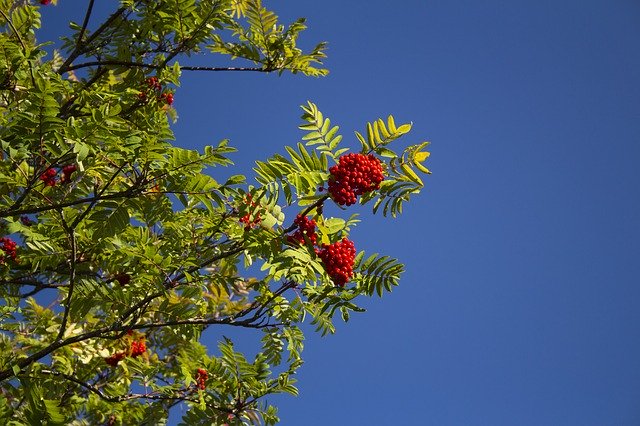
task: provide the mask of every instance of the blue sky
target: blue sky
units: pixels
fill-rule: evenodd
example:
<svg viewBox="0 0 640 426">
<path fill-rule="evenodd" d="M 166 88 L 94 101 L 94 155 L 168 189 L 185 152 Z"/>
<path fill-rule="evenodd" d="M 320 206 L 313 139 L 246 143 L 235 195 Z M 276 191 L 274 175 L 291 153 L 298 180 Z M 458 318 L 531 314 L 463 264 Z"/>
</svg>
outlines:
<svg viewBox="0 0 640 426">
<path fill-rule="evenodd" d="M 400 287 L 383 299 L 364 301 L 369 312 L 355 316 L 332 337 L 307 336 L 304 365 L 299 375 L 300 397 L 278 398 L 282 425 L 640 425 L 640 173 L 637 168 L 640 149 L 640 3 L 634 0 L 600 1 L 379 1 L 300 0 L 293 2 L 266 2 L 286 22 L 305 15 L 310 28 L 302 38 L 308 45 L 327 40 L 329 76 L 322 79 L 242 73 L 186 73 L 174 104 L 181 116 L 175 127 L 178 145 L 197 148 L 227 137 L 241 151 L 233 158 L 241 170 L 249 175 L 252 163 L 299 141 L 299 105 L 311 100 L 343 130 L 345 144 L 357 149 L 353 131 L 363 129 L 365 122 L 394 113 L 396 120 L 415 124 L 405 143 L 431 141 L 430 175 L 423 193 L 406 206 L 406 213 L 397 220 L 383 220 L 359 208 L 363 221 L 352 236 L 358 249 L 397 256 L 408 268 Z M 60 0 L 59 6 L 45 10 L 44 26 L 73 11 L 72 0 Z"/>
</svg>

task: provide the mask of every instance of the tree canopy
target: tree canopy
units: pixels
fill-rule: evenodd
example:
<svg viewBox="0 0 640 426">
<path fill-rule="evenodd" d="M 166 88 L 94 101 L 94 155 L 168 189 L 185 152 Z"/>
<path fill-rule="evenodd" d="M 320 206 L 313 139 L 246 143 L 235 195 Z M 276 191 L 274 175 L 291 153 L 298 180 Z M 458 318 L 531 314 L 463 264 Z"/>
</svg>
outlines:
<svg viewBox="0 0 640 426">
<path fill-rule="evenodd" d="M 199 152 L 175 144 L 171 127 L 177 118 L 172 104 L 181 80 L 190 71 L 253 71 L 323 76 L 324 42 L 305 52 L 296 45 L 306 26 L 303 18 L 285 26 L 258 0 L 122 0 L 102 23 L 93 19 L 94 0 L 86 0 L 83 22 L 72 22 L 59 51 L 34 36 L 41 23 L 40 8 L 55 6 L 56 0 L 26 1 L 0 0 L 0 295 L 0 419 L 7 424 L 164 424 L 172 407 L 183 402 L 188 408 L 182 424 L 277 424 L 277 408 L 267 402 L 269 394 L 297 394 L 294 375 L 303 362 L 303 322 L 311 323 L 321 335 L 334 332 L 335 317 L 347 321 L 352 312 L 360 312 L 358 298 L 385 294 L 398 284 L 404 265 L 388 255 L 362 252 L 348 234 L 360 219 L 348 209 L 354 203 L 370 205 L 374 213 L 396 217 L 406 201 L 423 187 L 427 142 L 396 147 L 412 125 L 396 124 L 392 116 L 367 123 L 345 144 L 339 130 L 311 101 L 302 106 L 301 141 L 255 164 L 255 176 L 234 175 L 230 155 L 234 150 L 225 139 Z M 216 348 L 207 348 L 199 339 L 208 327 L 253 329 L 262 349 L 252 358 L 235 348 L 233 338 L 224 338 Z M 188 64 L 193 53 L 208 52 L 223 66 L 202 67 Z M 327 202 L 340 206 L 344 215 L 332 218 L 322 211 Z M 214 179 L 211 169 L 225 167 L 226 179 Z"/>
</svg>

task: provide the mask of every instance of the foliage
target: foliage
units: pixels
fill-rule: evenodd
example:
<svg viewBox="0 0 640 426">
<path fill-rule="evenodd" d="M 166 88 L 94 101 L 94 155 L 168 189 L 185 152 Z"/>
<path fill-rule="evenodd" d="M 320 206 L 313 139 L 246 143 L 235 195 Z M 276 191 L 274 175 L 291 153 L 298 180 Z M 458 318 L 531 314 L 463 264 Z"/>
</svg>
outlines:
<svg viewBox="0 0 640 426">
<path fill-rule="evenodd" d="M 303 324 L 307 319 L 321 334 L 332 333 L 337 311 L 346 322 L 351 312 L 364 310 L 356 304 L 358 296 L 382 295 L 397 285 L 404 266 L 390 256 L 356 254 L 350 283 L 336 286 L 317 254 L 321 247 L 346 239 L 357 218 L 326 217 L 321 210 L 330 196 L 319 190 L 330 178 L 329 168 L 347 151 L 338 130 L 311 102 L 303 106 L 302 143 L 255 165 L 256 182 L 250 186 L 240 174 L 219 183 L 207 173 L 211 168 L 232 165 L 228 155 L 235 150 L 224 140 L 199 152 L 173 145 L 170 122 L 177 117 L 171 103 L 183 71 L 254 71 L 323 76 L 324 43 L 305 53 L 296 44 L 305 22 L 301 19 L 286 27 L 257 0 L 126 0 L 102 23 L 90 26 L 94 0 L 88 0 L 84 22 L 71 24 L 61 50 L 48 55 L 34 37 L 45 4 L 0 0 L 0 229 L 2 236 L 0 267 L 0 417 L 2 424 L 164 424 L 172 407 L 183 402 L 189 407 L 182 424 L 276 424 L 277 411 L 264 398 L 277 393 L 297 394 L 295 372 L 302 364 Z M 410 130 L 410 124 L 396 125 L 391 117 L 366 124 L 365 136 L 356 133 L 363 153 L 381 157 L 386 176 L 379 189 L 361 195 L 360 204 L 373 203 L 373 211 L 396 216 L 410 196 L 422 189 L 426 143 L 410 146 L 397 155 L 389 145 Z M 255 329 L 262 348 L 253 359 L 238 351 L 227 337 L 214 350 L 199 343 L 202 332 L 210 327 Z M 183 64 L 192 54 L 205 50 L 247 62 L 247 67 L 198 67 Z M 318 244 L 298 233 L 298 243 L 291 240 L 297 214 L 314 217 Z M 255 276 L 254 263 L 263 271 Z"/>
</svg>

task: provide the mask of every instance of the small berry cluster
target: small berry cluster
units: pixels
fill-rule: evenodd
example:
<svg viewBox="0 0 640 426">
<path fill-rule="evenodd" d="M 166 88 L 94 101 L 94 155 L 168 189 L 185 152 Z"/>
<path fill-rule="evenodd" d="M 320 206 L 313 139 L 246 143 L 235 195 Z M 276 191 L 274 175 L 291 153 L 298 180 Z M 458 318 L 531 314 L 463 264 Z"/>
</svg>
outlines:
<svg viewBox="0 0 640 426">
<path fill-rule="evenodd" d="M 126 356 L 126 352 L 116 352 L 116 353 L 110 356 L 105 358 L 105 362 L 109 365 L 113 367 L 114 367 Z"/>
<path fill-rule="evenodd" d="M 262 221 L 261 212 L 256 208 L 257 204 L 253 200 L 251 194 L 247 194 L 245 198 L 245 203 L 249 206 L 251 211 L 247 213 L 238 220 L 246 226 L 244 226 L 245 232 L 249 230 L 253 227 L 259 225 Z"/>
<path fill-rule="evenodd" d="M 0 245 L 1 243 L 0 249 L 10 258 L 14 261 L 17 261 L 17 246 L 16 242 L 11 239 L 7 237 L 2 237 L 0 240 Z M 5 256 L 0 254 L 0 264 L 5 264 Z"/>
<path fill-rule="evenodd" d="M 40 176 L 40 180 L 44 182 L 46 186 L 50 186 L 52 187 L 56 185 L 56 179 L 57 173 L 55 169 L 53 168 L 49 168 Z"/>
<path fill-rule="evenodd" d="M 55 186 L 57 182 L 57 172 L 54 168 L 50 167 L 41 174 L 40 179 L 44 182 L 46 186 Z M 62 167 L 62 176 L 60 179 L 59 183 L 69 183 L 71 180 L 71 176 L 77 169 L 77 165 L 72 164 Z"/>
<path fill-rule="evenodd" d="M 316 252 L 321 259 L 328 274 L 336 285 L 343 287 L 350 280 L 353 275 L 353 266 L 356 253 L 355 247 L 352 241 L 346 238 L 341 239 L 343 240 L 328 245 L 323 244 L 321 249 Z"/>
<path fill-rule="evenodd" d="M 77 166 L 74 164 L 69 164 L 71 165 L 67 165 L 62 168 L 62 173 L 63 175 L 60 181 L 60 183 L 66 183 L 71 181 L 71 175 L 77 170 Z"/>
<path fill-rule="evenodd" d="M 146 351 L 146 344 L 143 337 L 138 340 L 131 341 L 129 351 L 121 351 L 117 352 L 110 356 L 105 358 L 106 363 L 111 366 L 115 366 L 123 359 L 128 355 L 132 357 L 137 357 L 144 354 Z M 130 336 L 133 335 L 133 331 L 130 330 L 127 334 Z"/>
<path fill-rule="evenodd" d="M 371 154 L 366 155 L 359 153 L 350 153 L 340 157 L 337 165 L 332 166 L 329 170 L 331 176 L 328 183 L 328 191 L 334 201 L 340 205 L 353 205 L 357 200 L 357 196 L 380 188 L 380 184 L 384 178 L 381 161 Z"/>
<path fill-rule="evenodd" d="M 197 385 L 198 389 L 205 390 L 206 386 L 206 381 L 208 378 L 208 373 L 205 369 L 199 368 L 198 367 L 196 374 L 196 378 L 195 378 Z"/>
<path fill-rule="evenodd" d="M 353 265 L 356 253 L 354 243 L 346 238 L 341 239 L 343 240 L 330 244 L 324 244 L 320 247 L 314 248 L 315 252 L 321 260 L 329 276 L 336 285 L 343 287 L 350 280 L 353 275 Z M 317 236 L 315 230 L 316 222 L 306 216 L 298 215 L 293 223 L 298 227 L 292 235 L 287 236 L 287 241 L 293 244 L 304 245 L 307 241 L 316 247 L 317 241 Z"/>
<path fill-rule="evenodd" d="M 316 221 L 305 216 L 298 214 L 294 222 L 297 227 L 296 231 L 291 235 L 288 236 L 287 239 L 290 243 L 295 244 L 304 245 L 308 240 L 312 245 L 316 245 L 317 240 L 317 236 L 315 232 Z"/>
<path fill-rule="evenodd" d="M 150 77 L 145 80 L 148 89 L 156 93 L 157 100 L 165 103 L 170 106 L 174 103 L 174 96 L 172 92 L 168 91 L 164 91 L 157 77 L 153 76 L 155 77 Z M 146 88 L 140 92 L 138 96 L 140 101 L 145 103 L 148 99 L 148 94 Z"/>
<path fill-rule="evenodd" d="M 145 353 L 146 351 L 146 346 L 145 341 L 141 339 L 141 340 L 131 342 L 130 351 L 130 356 L 132 357 L 136 357 L 141 355 Z"/>
</svg>

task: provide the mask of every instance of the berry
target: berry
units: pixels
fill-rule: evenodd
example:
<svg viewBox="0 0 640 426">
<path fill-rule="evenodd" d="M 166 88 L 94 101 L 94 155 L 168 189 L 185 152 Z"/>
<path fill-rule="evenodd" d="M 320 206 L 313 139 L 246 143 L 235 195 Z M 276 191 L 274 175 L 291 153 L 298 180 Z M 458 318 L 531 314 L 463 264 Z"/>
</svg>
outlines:
<svg viewBox="0 0 640 426">
<path fill-rule="evenodd" d="M 43 5 L 49 5 L 51 2 L 51 0 L 40 0 L 40 4 Z"/>
<path fill-rule="evenodd" d="M 125 286 L 126 285 L 131 281 L 131 277 L 128 273 L 120 272 L 114 276 L 114 278 L 121 286 Z"/>
<path fill-rule="evenodd" d="M 164 92 L 160 97 L 160 99 L 170 106 L 172 105 L 174 101 L 174 97 L 173 93 L 169 92 Z"/>
<path fill-rule="evenodd" d="M 140 341 L 135 341 L 131 342 L 130 351 L 130 356 L 135 357 L 136 357 L 145 353 L 146 351 L 146 345 L 144 340 L 138 340 Z"/>
<path fill-rule="evenodd" d="M 50 186 L 52 187 L 56 185 L 56 177 L 57 173 L 55 169 L 53 168 L 48 168 L 45 172 L 41 174 L 40 179 L 44 182 L 46 186 Z"/>
<path fill-rule="evenodd" d="M 331 176 L 328 183 L 328 191 L 332 199 L 339 205 L 350 205 L 355 204 L 358 196 L 370 191 L 379 189 L 384 176 L 381 162 L 374 156 L 370 154 L 350 153 L 340 157 L 337 165 L 333 166 L 329 169 Z"/>
<path fill-rule="evenodd" d="M 298 214 L 294 222 L 298 229 L 291 235 L 288 236 L 287 239 L 290 243 L 295 244 L 303 245 L 307 240 L 313 245 L 315 245 L 317 241 L 317 236 L 315 231 L 316 223 L 315 221 L 305 216 Z"/>
<path fill-rule="evenodd" d="M 206 387 L 206 381 L 208 378 L 208 374 L 206 370 L 201 368 L 198 368 L 196 374 L 196 378 L 195 378 L 197 385 L 198 389 L 204 390 Z"/>
<path fill-rule="evenodd" d="M 121 360 L 126 356 L 126 352 L 118 352 L 106 358 L 105 357 L 105 361 L 108 365 L 112 366 L 116 366 L 120 360 Z"/>
<path fill-rule="evenodd" d="M 157 90 L 157 91 L 161 90 L 161 85 L 157 77 L 150 77 L 146 79 L 146 83 L 150 89 L 151 88 L 153 90 Z"/>
<path fill-rule="evenodd" d="M 343 238 L 342 240 L 329 245 L 323 244 L 322 248 L 316 251 L 322 261 L 326 271 L 336 285 L 342 287 L 350 280 L 353 275 L 353 265 L 356 253 L 355 247 L 352 241 L 348 240 L 347 238 Z"/>
<path fill-rule="evenodd" d="M 75 172 L 77 170 L 77 166 L 74 164 L 69 164 L 71 165 L 64 166 L 62 170 L 63 175 L 60 181 L 60 183 L 67 183 L 71 181 L 71 174 Z"/>
<path fill-rule="evenodd" d="M 252 200 L 252 194 L 247 194 L 244 201 L 251 208 L 249 212 L 240 218 L 239 221 L 245 225 L 245 231 L 249 231 L 253 227 L 258 225 L 262 222 L 261 212 L 256 209 L 257 204 Z"/>
<path fill-rule="evenodd" d="M 4 251 L 6 255 L 12 259 L 13 261 L 17 261 L 17 246 L 16 242 L 11 239 L 7 237 L 2 237 L 0 240 L 0 250 Z M 5 261 L 5 257 L 2 255 L 0 255 L 0 264 L 3 264 Z"/>
</svg>

